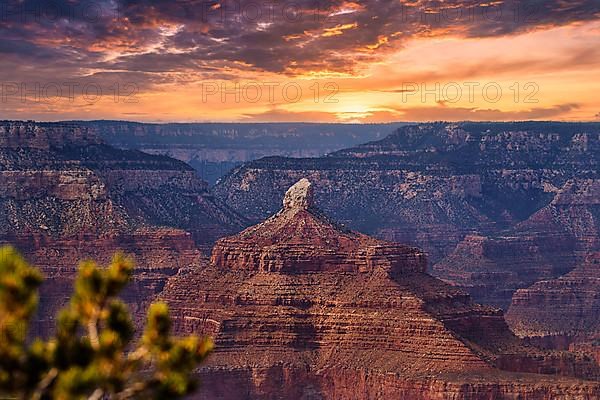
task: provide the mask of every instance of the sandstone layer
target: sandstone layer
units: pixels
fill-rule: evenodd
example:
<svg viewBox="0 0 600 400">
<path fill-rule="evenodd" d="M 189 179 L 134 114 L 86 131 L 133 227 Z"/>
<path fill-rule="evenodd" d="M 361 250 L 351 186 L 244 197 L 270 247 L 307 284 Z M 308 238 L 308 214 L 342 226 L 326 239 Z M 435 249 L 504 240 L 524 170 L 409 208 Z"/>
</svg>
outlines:
<svg viewBox="0 0 600 400">
<path fill-rule="evenodd" d="M 600 123 L 580 124 L 531 122 L 513 123 L 464 123 L 420 124 L 401 128 L 387 138 L 319 158 L 305 159 L 267 158 L 249 163 L 234 170 L 215 188 L 216 196 L 253 221 L 262 220 L 277 210 L 279 200 L 289 186 L 302 177 L 308 177 L 318 188 L 315 192 L 316 203 L 329 215 L 349 227 L 378 237 L 420 247 L 428 254 L 433 274 L 467 290 L 478 301 L 507 308 L 515 290 L 527 287 L 540 280 L 556 278 L 568 272 L 583 261 L 588 251 L 598 250 L 598 224 L 599 218 L 597 182 L 600 178 Z"/>
<path fill-rule="evenodd" d="M 511 333 L 500 310 L 474 304 L 467 294 L 425 273 L 425 260 L 421 250 L 368 237 L 339 226 L 328 219 L 311 202 L 311 183 L 302 179 L 286 193 L 283 208 L 268 220 L 237 235 L 219 240 L 213 252 L 211 264 L 201 269 L 182 269 L 167 285 L 161 297 L 170 303 L 178 333 L 203 333 L 216 337 L 216 351 L 200 372 L 205 382 L 198 399 L 451 399 L 455 400 L 512 399 L 593 399 L 600 396 L 599 368 L 592 358 L 559 352 L 545 352 L 525 344 Z M 373 252 L 375 259 L 367 258 L 373 248 L 386 248 L 386 252 Z"/>
<path fill-rule="evenodd" d="M 9 121 L 0 123 L 0 243 L 12 244 L 24 253 L 28 260 L 41 268 L 46 278 L 42 291 L 38 333 L 47 333 L 53 324 L 51 318 L 71 294 L 71 285 L 79 260 L 93 258 L 106 263 L 118 249 L 135 256 L 137 263 L 134 282 L 127 292 L 127 297 L 136 312 L 161 291 L 167 279 L 183 267 L 198 265 L 202 249 L 209 249 L 217 238 L 240 230 L 244 223 L 236 213 L 221 205 L 208 193 L 206 183 L 200 180 L 192 168 L 178 161 L 162 156 L 152 156 L 137 151 L 119 150 L 105 144 L 89 129 L 76 125 Z"/>
<path fill-rule="evenodd" d="M 467 236 L 450 255 L 436 264 L 432 269 L 435 275 L 466 288 L 473 294 L 487 303 L 507 309 L 510 303 L 510 297 L 518 289 L 528 287 L 539 281 L 546 281 L 568 273 L 578 265 L 583 264 L 590 253 L 600 249 L 600 179 L 573 179 L 568 181 L 559 189 L 555 189 L 555 195 L 551 202 L 524 221 L 516 225 L 511 229 L 489 236 Z M 588 314 L 589 319 L 596 319 L 595 315 Z"/>
<path fill-rule="evenodd" d="M 236 236 L 219 240 L 212 251 L 212 263 L 218 267 L 264 272 L 286 272 L 291 273 L 314 272 L 361 272 L 379 269 L 394 271 L 401 269 L 424 272 L 426 268 L 425 257 L 421 252 L 392 243 L 387 243 L 338 226 L 323 215 L 313 206 L 313 188 L 308 180 L 302 179 L 286 193 L 282 210 L 263 223 L 250 228 Z"/>
<path fill-rule="evenodd" d="M 538 282 L 526 289 L 520 289 L 515 294 L 507 314 L 507 320 L 518 335 L 549 347 L 558 348 L 569 348 L 574 350 L 587 352 L 600 360 L 600 253 L 589 254 L 586 261 L 567 274 L 557 279 Z"/>
</svg>

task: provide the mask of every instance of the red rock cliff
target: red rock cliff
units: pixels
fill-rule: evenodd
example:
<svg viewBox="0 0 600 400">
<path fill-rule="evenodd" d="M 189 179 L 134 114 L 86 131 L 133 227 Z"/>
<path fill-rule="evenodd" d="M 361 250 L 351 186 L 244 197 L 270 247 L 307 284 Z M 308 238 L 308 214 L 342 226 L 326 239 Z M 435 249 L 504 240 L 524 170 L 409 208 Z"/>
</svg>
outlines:
<svg viewBox="0 0 600 400">
<path fill-rule="evenodd" d="M 183 267 L 199 266 L 201 254 L 200 248 L 211 246 L 217 238 L 241 230 L 242 222 L 231 211 L 215 202 L 206 189 L 206 185 L 189 166 L 167 157 L 149 155 L 136 151 L 119 150 L 102 143 L 91 130 L 72 124 L 52 124 L 14 121 L 0 123 L 0 243 L 12 244 L 25 254 L 28 260 L 41 268 L 47 279 L 42 287 L 38 322 L 35 326 L 36 333 L 45 334 L 54 327 L 53 318 L 58 308 L 67 301 L 72 291 L 72 283 L 78 262 L 89 257 L 105 264 L 118 249 L 136 257 L 136 268 L 132 285 L 126 291 L 125 296 L 137 316 L 142 312 L 145 304 L 159 294 L 168 279 Z"/>
<path fill-rule="evenodd" d="M 557 279 L 538 282 L 527 289 L 518 290 L 515 294 L 507 314 L 507 320 L 510 324 L 512 329 L 520 336 L 525 337 L 551 348 L 570 348 L 574 350 L 586 352 L 600 360 L 600 253 L 591 253 L 583 263 L 569 273 Z"/>
<path fill-rule="evenodd" d="M 425 255 L 417 249 L 375 239 L 365 235 L 345 229 L 336 225 L 314 208 L 312 186 L 308 180 L 302 179 L 288 190 L 283 201 L 283 207 L 281 211 L 261 224 L 250 228 L 235 236 L 219 240 L 213 249 L 212 258 L 213 264 L 219 267 L 262 272 L 283 272 L 294 273 L 317 272 L 365 272 L 380 269 L 390 272 L 399 273 L 411 271 L 424 272 L 426 268 Z"/>
<path fill-rule="evenodd" d="M 438 399 L 466 400 L 511 399 L 548 400 L 557 398 L 589 400 L 600 397 L 600 383 L 576 378 L 596 379 L 599 367 L 591 360 L 560 353 L 551 354 L 526 346 L 511 333 L 499 311 L 472 303 L 468 295 L 424 273 L 424 259 L 418 250 L 375 240 L 343 229 L 326 219 L 311 203 L 311 184 L 303 179 L 287 192 L 282 210 L 270 219 L 235 236 L 217 241 L 210 266 L 195 270 L 181 270 L 168 284 L 161 296 L 170 303 L 178 333 L 205 333 L 216 337 L 216 351 L 201 371 L 205 383 L 199 399 Z M 387 246 L 388 254 L 381 253 L 373 261 L 363 256 L 371 246 Z"/>
</svg>

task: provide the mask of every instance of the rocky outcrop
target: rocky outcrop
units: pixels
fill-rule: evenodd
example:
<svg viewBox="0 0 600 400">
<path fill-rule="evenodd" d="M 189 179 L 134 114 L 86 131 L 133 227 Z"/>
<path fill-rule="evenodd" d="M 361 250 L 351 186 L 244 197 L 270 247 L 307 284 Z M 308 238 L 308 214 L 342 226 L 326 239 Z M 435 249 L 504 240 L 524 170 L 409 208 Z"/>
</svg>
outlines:
<svg viewBox="0 0 600 400">
<path fill-rule="evenodd" d="M 245 222 L 232 211 L 216 202 L 193 169 L 178 161 L 161 156 L 152 156 L 137 151 L 119 150 L 105 144 L 89 129 L 76 125 L 10 121 L 0 123 L 0 242 L 15 245 L 34 264 L 40 267 L 46 278 L 43 288 L 37 331 L 46 334 L 53 324 L 51 318 L 71 294 L 71 284 L 79 261 L 88 257 L 106 263 L 118 249 L 135 256 L 137 263 L 134 282 L 127 292 L 127 298 L 136 312 L 161 291 L 167 279 L 183 267 L 199 266 L 202 249 L 209 249 L 217 238 L 240 230 Z"/>
<path fill-rule="evenodd" d="M 542 279 L 550 279 L 570 271 L 575 265 L 577 259 L 575 251 L 576 240 L 565 232 L 558 234 L 551 232 L 537 232 L 528 234 L 489 236 L 469 235 L 459 243 L 451 254 L 433 266 L 432 274 L 444 280 L 465 289 L 479 301 L 483 303 L 507 309 L 514 291 L 527 287 Z"/>
<path fill-rule="evenodd" d="M 470 293 L 483 302 L 507 309 L 512 295 L 516 290 L 528 287 L 539 281 L 547 281 L 565 274 L 584 262 L 589 252 L 600 249 L 600 180 L 592 179 L 573 179 L 566 182 L 562 188 L 556 190 L 553 200 L 526 220 L 509 230 L 488 236 L 467 236 L 450 255 L 433 266 L 433 273 L 443 279 L 468 289 Z"/>
<path fill-rule="evenodd" d="M 161 295 L 170 305 L 178 333 L 203 333 L 216 337 L 216 351 L 200 372 L 204 380 L 201 399 L 337 399 L 491 399 L 592 399 L 600 395 L 599 367 L 592 359 L 561 353 L 547 353 L 526 345 L 511 333 L 499 310 L 474 304 L 467 294 L 425 273 L 422 253 L 414 248 L 391 244 L 351 231 L 332 222 L 317 209 L 311 200 L 311 183 L 302 179 L 287 192 L 282 209 L 268 220 L 237 235 L 219 240 L 215 246 L 211 264 L 201 269 L 182 269 L 167 285 Z M 359 256 L 373 247 L 386 246 L 389 251 L 371 262 Z"/>
<path fill-rule="evenodd" d="M 280 205 L 272 200 L 282 197 L 288 187 L 305 175 L 319 187 L 315 194 L 316 203 L 327 213 L 349 227 L 384 239 L 422 246 L 434 261 L 441 258 L 452 250 L 463 236 L 479 227 L 491 225 L 492 221 L 468 204 L 461 183 L 476 186 L 467 193 L 479 191 L 478 177 L 466 177 L 447 179 L 418 172 L 394 170 L 380 164 L 364 165 L 362 160 L 331 159 L 298 160 L 271 158 L 250 163 L 235 171 L 214 189 L 218 199 L 230 202 L 234 208 L 251 220 L 257 222 L 277 211 Z M 370 168 L 384 169 L 374 171 Z"/>
<path fill-rule="evenodd" d="M 51 147 L 58 148 L 63 148 L 66 146 L 77 146 L 98 145 L 103 141 L 92 131 L 82 126 L 71 124 L 53 123 L 39 124 L 32 121 L 25 122 L 17 121 L 0 121 L 0 148 L 7 149 L 18 150 L 23 148 L 45 150 L 50 150 Z"/>
<path fill-rule="evenodd" d="M 506 317 L 514 332 L 533 341 L 544 343 L 547 347 L 558 348 L 570 348 L 574 350 L 587 352 L 597 358 L 600 352 L 600 253 L 594 253 L 589 255 L 583 264 L 578 266 L 572 271 L 557 279 L 541 281 L 526 289 L 520 289 L 514 295 Z"/>
<path fill-rule="evenodd" d="M 253 221 L 262 220 L 277 210 L 280 198 L 288 187 L 302 177 L 308 177 L 318 188 L 315 192 L 315 201 L 326 213 L 350 228 L 385 239 L 420 247 L 428 254 L 433 273 L 448 282 L 465 288 L 479 301 L 506 308 L 515 290 L 527 287 L 539 280 L 556 278 L 568 272 L 581 262 L 587 251 L 598 250 L 598 210 L 594 200 L 599 198 L 595 182 L 599 181 L 600 124 L 582 124 L 523 122 L 519 123 L 431 123 L 404 127 L 383 140 L 340 151 L 325 157 L 310 159 L 268 158 L 249 163 L 234 170 L 215 189 L 216 196 Z"/>
<path fill-rule="evenodd" d="M 339 227 L 324 216 L 314 207 L 312 184 L 306 179 L 302 179 L 288 190 L 284 197 L 282 210 L 263 223 L 248 229 L 236 236 L 219 240 L 212 251 L 212 263 L 218 267 L 263 272 L 280 272 L 295 273 L 318 272 L 362 272 L 381 269 L 394 273 L 405 271 L 424 272 L 426 266 L 425 257 L 420 251 L 392 243 L 382 241 Z"/>
<path fill-rule="evenodd" d="M 119 150 L 102 143 L 92 132 L 77 125 L 41 124 L 30 122 L 4 122 L 0 127 L 0 142 L 7 144 L 0 147 L 0 203 L 1 234 L 38 232 L 62 236 L 90 232 L 98 234 L 114 231 L 132 231 L 145 226 L 167 226 L 185 230 L 192 233 L 198 245 L 210 248 L 216 239 L 241 228 L 245 222 L 231 210 L 215 201 L 204 182 L 199 179 L 192 168 L 181 162 L 162 156 L 152 156 L 137 151 Z"/>
</svg>

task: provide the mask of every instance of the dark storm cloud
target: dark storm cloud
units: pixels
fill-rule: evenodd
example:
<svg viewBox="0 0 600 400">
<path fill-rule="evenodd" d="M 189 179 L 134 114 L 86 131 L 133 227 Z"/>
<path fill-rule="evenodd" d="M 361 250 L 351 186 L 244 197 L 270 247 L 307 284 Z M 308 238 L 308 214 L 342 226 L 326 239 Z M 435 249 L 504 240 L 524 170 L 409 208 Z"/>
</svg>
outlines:
<svg viewBox="0 0 600 400">
<path fill-rule="evenodd" d="M 458 34 L 469 37 L 484 37 L 513 34 L 541 27 L 555 26 L 597 18 L 600 8 L 599 0 L 475 1 L 456 0 L 442 2 L 418 0 L 406 1 L 383 0 L 349 1 L 300 0 L 277 2 L 268 0 L 216 1 L 192 0 L 42 0 L 0 0 L 0 57 L 33 66 L 39 65 L 48 71 L 66 76 L 92 75 L 99 68 L 106 72 L 145 74 L 147 80 L 158 79 L 155 73 L 189 71 L 210 74 L 227 67 L 245 68 L 291 74 L 314 70 L 350 72 L 362 62 L 375 59 L 388 49 L 399 46 L 408 39 L 426 35 Z M 60 69 L 51 67 L 52 62 L 60 63 Z M 3 68 L 0 72 L 4 76 L 11 72 Z"/>
</svg>

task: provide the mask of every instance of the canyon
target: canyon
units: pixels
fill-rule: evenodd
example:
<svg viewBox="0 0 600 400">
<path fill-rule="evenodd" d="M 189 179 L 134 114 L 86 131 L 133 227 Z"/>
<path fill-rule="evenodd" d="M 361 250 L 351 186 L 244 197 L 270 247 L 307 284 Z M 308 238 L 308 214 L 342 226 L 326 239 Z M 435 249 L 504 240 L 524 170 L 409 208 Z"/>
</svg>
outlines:
<svg viewBox="0 0 600 400">
<path fill-rule="evenodd" d="M 205 384 L 200 399 L 275 398 L 324 399 L 329 398 L 360 399 L 401 398 L 414 399 L 594 399 L 600 397 L 599 271 L 600 237 L 600 124 L 528 123 L 435 123 L 406 126 L 382 140 L 312 158 L 265 157 L 234 168 L 211 189 L 194 168 L 168 156 L 143 152 L 169 153 L 194 132 L 194 127 L 168 133 L 167 127 L 109 123 L 102 133 L 97 124 L 2 121 L 0 125 L 0 244 L 14 244 L 45 276 L 39 309 L 31 333 L 44 336 L 53 331 L 55 313 L 69 297 L 78 262 L 89 257 L 105 264 L 116 251 L 124 251 L 137 259 L 134 279 L 123 295 L 139 324 L 149 302 L 162 298 L 170 304 L 177 334 L 198 333 L 216 337 L 217 351 L 199 372 Z M 266 136 L 291 131 L 292 142 L 298 139 L 298 132 L 283 124 Z M 145 145 L 167 135 L 165 147 L 156 152 Z M 231 140 L 253 134 L 231 126 Z M 228 132 L 224 124 L 214 135 Z"/>
<path fill-rule="evenodd" d="M 175 274 L 179 268 L 197 265 L 220 236 L 239 231 L 247 222 L 233 211 L 217 202 L 207 189 L 207 184 L 199 179 L 193 169 L 184 163 L 162 156 L 153 156 L 138 151 L 122 150 L 109 146 L 90 129 L 78 125 L 7 121 L 0 124 L 0 243 L 14 245 L 35 265 L 41 269 L 46 279 L 41 291 L 39 317 L 33 327 L 35 332 L 44 335 L 53 329 L 55 312 L 66 302 L 72 291 L 71 286 L 79 261 L 90 258 L 105 264 L 118 249 L 135 256 L 137 264 L 134 281 L 125 296 L 137 314 L 141 313 L 146 304 L 159 293 L 169 277 Z"/>
<path fill-rule="evenodd" d="M 519 289 L 514 295 L 506 317 L 515 333 L 539 345 L 551 348 L 561 348 L 585 352 L 594 357 L 600 362 L 600 253 L 592 253 L 583 262 L 567 274 L 555 279 L 540 281 L 525 289 Z"/>
<path fill-rule="evenodd" d="M 173 313 L 175 330 L 179 333 L 200 332 L 215 337 L 216 350 L 199 372 L 204 385 L 196 399 L 278 398 L 311 399 L 517 399 L 593 399 L 600 396 L 599 367 L 592 358 L 571 353 L 543 351 L 529 345 L 512 334 L 498 309 L 475 304 L 466 293 L 427 274 L 425 254 L 419 249 L 372 238 L 340 226 L 323 214 L 313 203 L 313 183 L 302 178 L 285 193 L 283 208 L 265 221 L 238 234 L 217 241 L 209 264 L 200 269 L 182 269 L 169 281 L 160 297 L 168 302 Z"/>
<path fill-rule="evenodd" d="M 187 123 L 155 124 L 120 121 L 73 121 L 72 123 L 92 129 L 109 144 L 119 148 L 140 150 L 150 154 L 166 155 L 185 162 L 196 169 L 201 178 L 212 185 L 233 168 L 245 162 L 269 156 L 304 157 L 318 157 L 331 152 L 385 137 L 403 123 L 376 124 L 262 123 Z"/>
<path fill-rule="evenodd" d="M 434 275 L 471 293 L 477 301 L 507 309 L 514 292 L 542 280 L 558 278 L 582 263 L 588 253 L 599 249 L 600 216 L 598 184 L 600 145 L 600 124 L 539 122 L 497 123 L 450 123 L 438 122 L 402 127 L 384 139 L 333 153 L 323 157 L 298 159 L 270 157 L 250 162 L 233 170 L 214 189 L 216 197 L 250 220 L 259 221 L 276 211 L 278 200 L 289 186 L 302 177 L 307 177 L 316 184 L 315 202 L 326 213 L 350 228 L 385 239 L 410 244 L 424 249 L 431 263 L 430 270 Z"/>
</svg>

